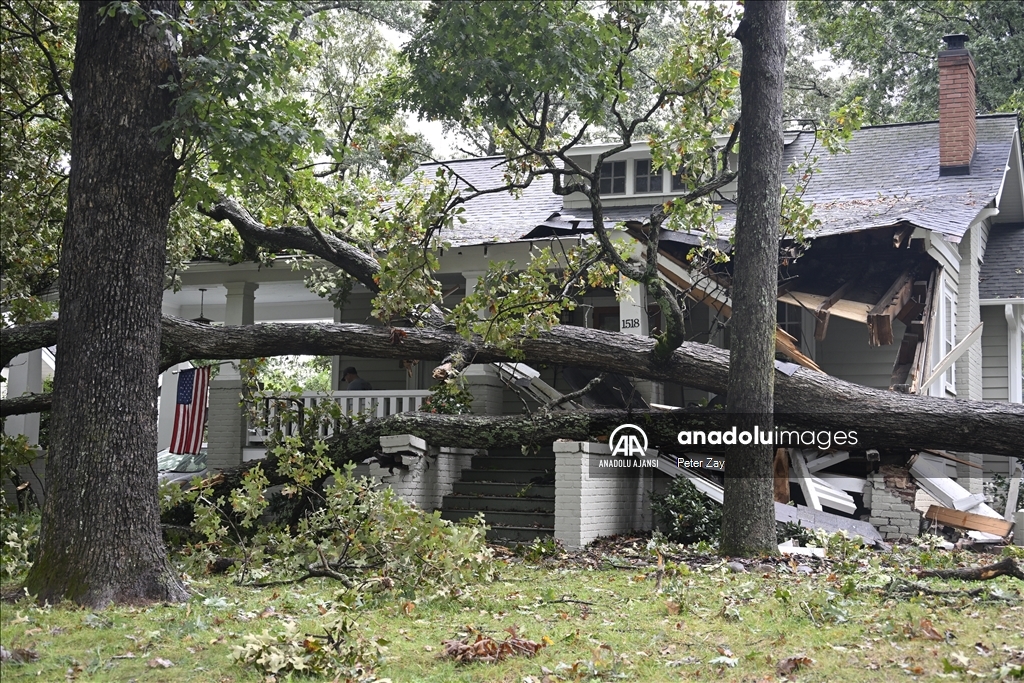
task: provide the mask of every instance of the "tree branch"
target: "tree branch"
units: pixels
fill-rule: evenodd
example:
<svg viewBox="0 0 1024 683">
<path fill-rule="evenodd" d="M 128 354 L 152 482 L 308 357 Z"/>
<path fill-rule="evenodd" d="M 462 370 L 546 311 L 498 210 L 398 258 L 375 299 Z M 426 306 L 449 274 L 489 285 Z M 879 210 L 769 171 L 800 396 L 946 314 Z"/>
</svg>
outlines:
<svg viewBox="0 0 1024 683">
<path fill-rule="evenodd" d="M 216 221 L 228 220 L 245 242 L 274 249 L 297 249 L 318 256 L 349 273 L 372 292 L 377 293 L 380 289 L 374 278 L 379 271 L 379 265 L 374 257 L 332 235 L 322 233 L 318 236 L 309 227 L 293 226 L 270 228 L 257 221 L 235 198 L 224 198 L 208 210 L 200 208 L 200 212 Z"/>
</svg>

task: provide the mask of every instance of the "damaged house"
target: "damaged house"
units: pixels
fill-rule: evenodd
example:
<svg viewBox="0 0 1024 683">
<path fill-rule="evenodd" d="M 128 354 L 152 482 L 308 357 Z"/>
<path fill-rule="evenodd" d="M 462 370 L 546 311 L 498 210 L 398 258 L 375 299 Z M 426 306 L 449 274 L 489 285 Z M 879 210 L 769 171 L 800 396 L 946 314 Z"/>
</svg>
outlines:
<svg viewBox="0 0 1024 683">
<path fill-rule="evenodd" d="M 1016 114 L 976 116 L 974 64 L 960 37 L 951 37 L 940 56 L 940 120 L 868 127 L 855 132 L 846 155 L 824 156 L 804 196 L 820 225 L 807 249 L 779 272 L 777 346 L 781 372 L 792 363 L 872 388 L 956 399 L 1022 402 L 1022 336 L 1024 332 L 1024 163 Z M 690 451 L 660 455 L 658 469 L 626 477 L 594 476 L 588 469 L 591 456 L 610 453 L 608 444 L 557 442 L 527 456 L 518 449 L 486 453 L 434 446 L 412 436 L 383 437 L 381 449 L 391 460 L 363 467 L 421 506 L 455 520 L 484 511 L 495 537 L 521 541 L 553 535 L 572 548 L 599 536 L 651 526 L 650 496 L 672 476 L 689 476 L 710 498 L 721 498 L 713 473 L 678 466 Z M 917 535 L 925 516 L 990 541 L 1007 535 L 1011 510 L 993 510 L 984 503 L 984 481 L 997 474 L 1010 480 L 1011 499 L 1021 476 L 1015 459 L 978 453 L 915 453 L 805 447 L 780 449 L 776 457 L 777 518 L 892 539 Z M 574 245 L 591 234 L 589 203 L 581 196 L 559 197 L 539 180 L 516 197 L 503 193 L 484 194 L 466 203 L 463 223 L 442 236 L 451 246 L 439 255 L 439 278 L 449 308 L 471 292 L 491 261 L 512 261 L 525 266 L 536 246 Z M 228 325 L 268 321 L 369 322 L 372 295 L 358 284 L 341 307 L 310 293 L 293 269 L 202 262 L 182 274 L 180 291 L 164 293 L 164 313 L 185 318 L 208 317 Z M 342 356 L 333 358 L 332 397 L 346 415 L 368 411 L 381 416 L 420 408 L 434 382 L 429 364 Z M 686 257 L 699 242 L 693 234 L 665 232 L 660 243 L 659 268 L 665 280 L 688 300 L 688 338 L 726 348 L 729 344 L 728 269 L 696 272 Z M 478 414 L 517 414 L 583 387 L 594 375 L 569 366 L 471 365 L 466 375 Z M 648 148 L 637 145 L 604 162 L 601 180 L 606 224 L 619 223 L 622 240 L 643 227 L 653 211 L 677 192 L 670 172 L 653 168 Z M 249 426 L 237 402 L 242 382 L 236 369 L 225 365 L 209 387 L 208 467 L 221 470 L 264 455 L 266 433 Z M 562 323 L 647 336 L 659 326 L 659 313 L 638 288 L 620 302 L 609 289 L 589 292 Z M 680 407 L 716 399 L 688 386 L 613 377 L 577 405 Z M 446 163 L 462 180 L 480 188 L 502 186 L 503 158 L 477 158 Z M 171 442 L 176 367 L 162 376 L 159 447 Z M 814 143 L 814 133 L 795 131 L 785 136 L 785 162 L 797 162 Z M 10 392 L 35 388 L 40 361 L 31 353 L 24 372 L 12 367 Z M 735 209 L 734 185 L 719 190 L 723 235 L 729 232 Z M 373 386 L 370 391 L 347 391 L 342 370 L 352 365 Z M 606 145 L 576 147 L 573 160 L 588 169 Z M 7 428 L 31 433 L 34 415 L 9 419 Z M 311 404 L 324 398 L 312 394 L 301 399 Z"/>
</svg>

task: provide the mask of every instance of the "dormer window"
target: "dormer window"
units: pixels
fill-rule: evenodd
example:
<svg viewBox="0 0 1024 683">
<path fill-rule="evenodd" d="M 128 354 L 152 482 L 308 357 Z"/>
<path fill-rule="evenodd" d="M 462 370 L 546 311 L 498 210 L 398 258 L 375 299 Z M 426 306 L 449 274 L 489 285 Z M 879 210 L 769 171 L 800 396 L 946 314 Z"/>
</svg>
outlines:
<svg viewBox="0 0 1024 683">
<path fill-rule="evenodd" d="M 659 193 L 663 191 L 663 177 L 661 172 L 653 169 L 653 165 L 651 159 L 641 159 L 635 161 L 635 193 Z"/>
<path fill-rule="evenodd" d="M 600 181 L 600 191 L 602 195 L 626 194 L 626 161 L 616 161 L 614 162 L 606 162 L 602 165 Z"/>
</svg>

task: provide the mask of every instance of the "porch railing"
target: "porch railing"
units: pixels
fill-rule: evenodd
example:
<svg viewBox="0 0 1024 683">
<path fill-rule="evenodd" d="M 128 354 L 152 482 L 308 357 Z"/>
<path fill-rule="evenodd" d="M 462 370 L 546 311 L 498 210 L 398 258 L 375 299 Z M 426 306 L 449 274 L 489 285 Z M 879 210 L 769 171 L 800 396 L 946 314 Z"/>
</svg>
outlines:
<svg viewBox="0 0 1024 683">
<path fill-rule="evenodd" d="M 426 390 L 405 390 L 385 391 L 372 391 L 338 391 L 330 393 L 309 392 L 285 397 L 270 397 L 263 399 L 260 406 L 262 425 L 258 426 L 250 423 L 247 432 L 249 445 L 262 444 L 270 434 L 280 431 L 287 436 L 297 434 L 307 417 L 325 402 L 332 402 L 338 406 L 337 420 L 322 419 L 317 428 L 318 436 L 329 437 L 338 429 L 342 420 L 358 416 L 370 416 L 382 418 L 401 413 L 419 410 L 425 400 L 431 393 Z"/>
</svg>

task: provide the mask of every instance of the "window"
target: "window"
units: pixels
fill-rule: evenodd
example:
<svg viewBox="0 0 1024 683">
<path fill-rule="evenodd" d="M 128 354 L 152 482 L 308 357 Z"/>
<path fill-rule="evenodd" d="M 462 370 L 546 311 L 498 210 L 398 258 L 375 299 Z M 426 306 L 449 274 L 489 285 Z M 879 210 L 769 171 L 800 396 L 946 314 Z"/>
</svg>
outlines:
<svg viewBox="0 0 1024 683">
<path fill-rule="evenodd" d="M 689 189 L 683 179 L 682 172 L 680 172 L 672 175 L 671 186 L 671 190 L 674 192 L 683 192 Z"/>
<path fill-rule="evenodd" d="M 782 303 L 777 303 L 777 321 L 778 327 L 796 339 L 798 348 L 802 345 L 802 309 L 798 306 Z"/>
<path fill-rule="evenodd" d="M 654 170 L 651 159 L 643 159 L 635 161 L 635 193 L 659 193 L 663 191 L 663 177 L 660 170 Z"/>
<path fill-rule="evenodd" d="M 952 287 L 947 282 L 943 289 L 943 297 L 941 311 L 941 330 L 940 353 L 939 361 L 946 357 L 954 348 L 956 341 L 956 296 Z M 955 394 L 955 363 L 943 373 L 943 388 Z"/>
<path fill-rule="evenodd" d="M 626 161 L 617 161 L 615 162 L 605 162 L 602 166 L 600 180 L 600 192 L 605 195 L 614 194 L 626 194 Z"/>
<path fill-rule="evenodd" d="M 618 332 L 620 328 L 619 320 L 620 316 L 620 310 L 617 305 L 612 307 L 595 307 L 593 310 L 593 329 Z"/>
</svg>

